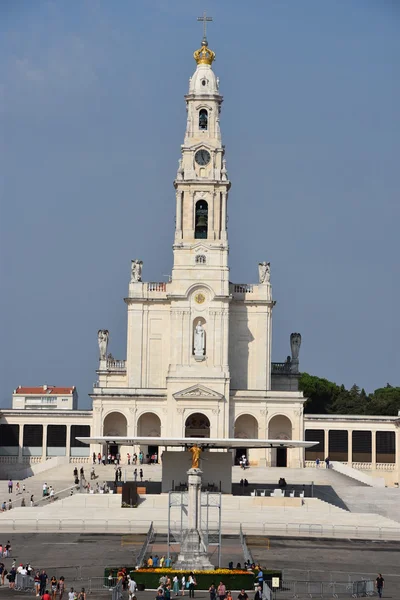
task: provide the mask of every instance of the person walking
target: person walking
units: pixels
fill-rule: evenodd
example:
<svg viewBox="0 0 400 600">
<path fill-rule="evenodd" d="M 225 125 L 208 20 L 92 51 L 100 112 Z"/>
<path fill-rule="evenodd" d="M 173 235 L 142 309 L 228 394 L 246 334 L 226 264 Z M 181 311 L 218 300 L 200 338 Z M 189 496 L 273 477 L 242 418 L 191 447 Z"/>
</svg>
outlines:
<svg viewBox="0 0 400 600">
<path fill-rule="evenodd" d="M 42 571 L 39 576 L 40 586 L 39 594 L 42 595 L 45 593 L 46 587 L 48 581 L 48 577 L 45 570 L 42 570 Z"/>
<path fill-rule="evenodd" d="M 59 600 L 62 600 L 65 592 L 65 578 L 62 576 L 61 576 L 58 582 Z"/>
<path fill-rule="evenodd" d="M 38 571 L 36 571 L 34 578 L 34 583 L 35 593 L 36 597 L 38 597 L 40 593 L 40 572 Z"/>
<path fill-rule="evenodd" d="M 377 578 L 376 579 L 376 585 L 377 591 L 379 598 L 382 598 L 382 593 L 384 586 L 384 578 L 383 578 L 381 573 L 379 573 Z"/>
<path fill-rule="evenodd" d="M 179 594 L 179 580 L 177 575 L 176 574 L 173 578 L 173 592 L 175 596 L 178 596 Z"/>
<path fill-rule="evenodd" d="M 318 457 L 316 460 L 316 468 L 319 468 L 320 464 L 320 460 Z"/>
<path fill-rule="evenodd" d="M 186 583 L 186 579 L 184 575 L 182 575 L 181 582 L 181 588 L 182 596 L 186 595 L 185 594 Z"/>
<path fill-rule="evenodd" d="M 139 475 L 140 477 L 140 481 L 143 482 L 143 469 L 140 469 Z"/>
<path fill-rule="evenodd" d="M 326 457 L 325 460 L 326 468 L 329 469 L 330 467 L 330 461 L 329 457 Z"/>
<path fill-rule="evenodd" d="M 10 478 L 8 482 L 8 493 L 11 494 L 12 494 L 13 490 L 13 482 L 11 478 Z"/>
<path fill-rule="evenodd" d="M 189 575 L 188 579 L 189 587 L 189 598 L 194 598 L 194 590 L 197 583 L 193 573 L 192 571 Z"/>
<path fill-rule="evenodd" d="M 76 595 L 73 587 L 71 587 L 69 592 L 68 595 L 68 600 L 76 600 Z"/>
<path fill-rule="evenodd" d="M 137 468 L 135 468 L 133 473 L 134 481 L 135 482 L 137 482 L 138 473 L 137 472 Z"/>
<path fill-rule="evenodd" d="M 56 600 L 56 598 L 58 583 L 56 577 L 53 575 L 51 579 L 50 585 L 51 587 L 52 600 Z"/>
<path fill-rule="evenodd" d="M 209 596 L 210 600 L 216 600 L 217 591 L 214 583 L 212 583 L 208 590 L 209 592 Z"/>
<path fill-rule="evenodd" d="M 217 589 L 217 593 L 219 598 L 219 600 L 225 600 L 226 594 L 226 587 L 225 585 L 221 580 L 220 583 Z"/>
</svg>

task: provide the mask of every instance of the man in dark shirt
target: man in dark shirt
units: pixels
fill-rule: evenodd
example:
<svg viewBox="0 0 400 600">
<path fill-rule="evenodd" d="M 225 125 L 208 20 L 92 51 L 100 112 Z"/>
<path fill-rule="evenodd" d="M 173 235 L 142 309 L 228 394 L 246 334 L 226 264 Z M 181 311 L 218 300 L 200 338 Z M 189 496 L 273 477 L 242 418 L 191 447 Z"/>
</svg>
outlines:
<svg viewBox="0 0 400 600">
<path fill-rule="evenodd" d="M 383 578 L 381 573 L 379 573 L 377 578 L 376 579 L 376 586 L 378 594 L 379 597 L 382 598 L 382 591 L 384 587 L 384 578 Z"/>
<path fill-rule="evenodd" d="M 262 600 L 262 587 L 260 586 L 258 586 L 256 591 L 255 593 L 254 600 Z"/>
<path fill-rule="evenodd" d="M 248 600 L 248 596 L 244 589 L 242 589 L 238 595 L 237 600 Z"/>
<path fill-rule="evenodd" d="M 42 596 L 45 592 L 46 586 L 47 585 L 48 577 L 45 571 L 43 570 L 41 574 L 39 575 L 40 587 L 40 592 L 39 592 Z"/>
</svg>

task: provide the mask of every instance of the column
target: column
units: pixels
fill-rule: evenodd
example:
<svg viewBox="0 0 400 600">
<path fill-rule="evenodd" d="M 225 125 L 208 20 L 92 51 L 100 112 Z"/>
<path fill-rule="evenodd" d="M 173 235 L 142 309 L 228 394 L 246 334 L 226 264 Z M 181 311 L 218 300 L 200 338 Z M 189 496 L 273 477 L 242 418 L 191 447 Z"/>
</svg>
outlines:
<svg viewBox="0 0 400 600">
<path fill-rule="evenodd" d="M 208 211 L 208 239 L 212 239 L 213 240 L 215 239 L 214 230 L 214 214 L 215 200 L 216 192 L 211 192 L 210 195 L 210 199 Z"/>
<path fill-rule="evenodd" d="M 66 427 L 66 456 L 69 459 L 71 452 L 71 425 L 67 424 Z"/>
<path fill-rule="evenodd" d="M 176 235 L 177 239 L 181 239 L 182 229 L 182 191 L 178 190 L 176 192 Z"/>
<path fill-rule="evenodd" d="M 195 222 L 195 214 L 194 195 L 194 191 L 190 190 L 189 193 L 190 202 L 189 203 L 189 211 L 191 211 L 190 220 L 190 236 L 194 238 Z"/>
<path fill-rule="evenodd" d="M 43 424 L 42 447 L 42 461 L 46 461 L 47 457 L 47 429 L 48 425 L 47 424 Z"/>
<path fill-rule="evenodd" d="M 371 460 L 371 469 L 374 470 L 376 469 L 376 431 L 371 431 L 371 455 L 372 453 Z"/>
<path fill-rule="evenodd" d="M 329 457 L 329 429 L 325 429 L 324 432 L 324 447 L 325 457 L 323 457 L 321 459 L 322 461 L 326 457 Z"/>
<path fill-rule="evenodd" d="M 221 238 L 222 240 L 226 240 L 226 227 L 227 205 L 226 207 L 227 201 L 227 196 L 226 192 L 222 192 L 221 197 L 221 204 L 222 202 L 221 209 Z"/>
<path fill-rule="evenodd" d="M 22 462 L 23 460 L 23 442 L 24 426 L 25 425 L 21 424 L 19 426 L 19 439 L 18 458 L 18 462 Z"/>
<path fill-rule="evenodd" d="M 352 467 L 353 459 L 352 453 L 353 451 L 352 442 L 352 438 L 353 430 L 349 430 L 348 433 L 348 465 Z"/>
</svg>

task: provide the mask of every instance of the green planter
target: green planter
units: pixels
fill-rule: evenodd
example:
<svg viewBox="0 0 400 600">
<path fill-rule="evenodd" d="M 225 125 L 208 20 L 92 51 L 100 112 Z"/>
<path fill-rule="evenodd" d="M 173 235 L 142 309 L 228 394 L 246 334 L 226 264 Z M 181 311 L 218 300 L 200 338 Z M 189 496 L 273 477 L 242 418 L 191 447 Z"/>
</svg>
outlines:
<svg viewBox="0 0 400 600">
<path fill-rule="evenodd" d="M 223 581 L 228 590 L 239 590 L 243 588 L 248 591 L 253 591 L 256 580 L 255 575 L 251 572 L 236 573 L 234 572 L 230 573 L 226 569 L 222 573 L 217 570 L 213 572 L 200 572 L 194 573 L 197 583 L 196 590 L 208 590 L 213 582 L 217 587 L 219 582 Z M 148 571 L 144 569 L 139 571 L 126 567 L 127 572 L 131 574 L 137 584 L 143 584 L 146 589 L 158 589 L 160 577 L 164 574 L 169 576 L 171 581 L 176 574 L 180 578 L 185 574 L 187 580 L 190 571 L 162 570 L 164 571 L 154 572 L 149 569 Z M 265 580 L 271 582 L 272 577 L 278 577 L 281 579 L 282 575 L 281 571 L 263 570 Z M 115 576 L 118 569 L 106 568 L 104 575 L 106 581 L 111 570 Z"/>
</svg>

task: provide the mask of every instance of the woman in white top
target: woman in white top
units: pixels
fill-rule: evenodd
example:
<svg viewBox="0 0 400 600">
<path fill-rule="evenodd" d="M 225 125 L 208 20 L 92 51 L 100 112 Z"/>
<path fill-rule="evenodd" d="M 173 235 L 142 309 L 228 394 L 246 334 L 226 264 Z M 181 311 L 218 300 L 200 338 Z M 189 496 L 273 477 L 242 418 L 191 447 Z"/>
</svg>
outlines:
<svg viewBox="0 0 400 600">
<path fill-rule="evenodd" d="M 186 580 L 185 576 L 183 575 L 181 579 L 181 586 L 182 596 L 186 595 L 185 594 Z"/>
</svg>

